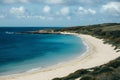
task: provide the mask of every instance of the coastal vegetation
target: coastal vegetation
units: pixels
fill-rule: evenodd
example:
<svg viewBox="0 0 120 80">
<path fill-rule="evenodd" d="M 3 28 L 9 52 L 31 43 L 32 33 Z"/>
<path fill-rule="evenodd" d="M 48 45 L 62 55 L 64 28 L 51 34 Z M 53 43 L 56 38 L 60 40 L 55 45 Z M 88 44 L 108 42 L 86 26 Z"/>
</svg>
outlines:
<svg viewBox="0 0 120 80">
<path fill-rule="evenodd" d="M 22 32 L 20 33 L 35 34 L 60 34 L 62 32 L 68 32 L 82 34 L 90 35 L 96 37 L 100 39 L 103 39 L 104 43 L 106 43 L 112 45 L 114 48 L 118 53 L 119 55 L 120 49 L 120 23 L 107 23 L 103 24 L 98 24 L 94 25 L 80 26 L 64 28 L 54 29 L 44 30 L 32 31 L 26 32 Z M 120 57 L 116 58 L 118 59 L 113 60 L 106 64 L 100 66 L 92 67 L 94 68 L 82 69 L 78 70 L 73 73 L 72 73 L 65 77 L 60 78 L 56 78 L 52 80 L 77 80 L 75 79 L 80 80 L 120 80 Z"/>
<path fill-rule="evenodd" d="M 115 47 L 114 49 L 118 52 L 120 52 L 120 23 L 109 23 L 105 24 L 99 24 L 95 25 L 81 26 L 72 27 L 68 28 L 64 28 L 56 30 L 54 31 L 57 32 L 67 32 L 78 33 L 90 35 L 104 40 L 104 43 L 106 43 L 110 44 Z M 80 80 L 120 80 L 120 57 L 118 57 L 118 58 L 114 60 L 109 62 L 109 63 L 99 66 L 94 67 L 92 68 L 86 69 L 82 69 L 78 70 L 73 73 L 72 73 L 65 77 L 60 78 L 56 78 L 52 80 L 77 80 L 75 79 Z"/>
<path fill-rule="evenodd" d="M 113 49 L 117 50 L 118 53 L 120 50 L 120 23 L 106 23 L 104 24 L 98 24 L 94 25 L 80 26 L 65 28 L 55 30 L 55 32 L 59 32 L 59 31 L 63 32 L 67 32 L 78 33 L 90 35 L 104 40 L 104 43 L 106 43 L 110 44 L 116 48 Z"/>
<path fill-rule="evenodd" d="M 81 34 L 85 34 L 93 36 L 104 40 L 104 43 L 107 43 L 112 45 L 117 52 L 120 52 L 120 23 L 105 23 L 103 24 L 88 25 L 86 26 L 78 26 L 63 28 L 54 29 L 54 28 L 42 30 L 32 31 L 21 32 L 17 32 L 17 34 L 61 34 L 61 32 L 68 32 Z"/>
<path fill-rule="evenodd" d="M 72 73 L 65 77 L 60 78 L 56 78 L 52 80 L 75 80 L 79 78 L 81 78 L 78 80 L 120 80 L 120 57 L 118 57 L 118 58 L 114 60 L 109 62 L 109 63 L 99 66 L 94 67 L 92 68 L 86 69 L 82 69 L 78 70 L 73 73 Z"/>
</svg>

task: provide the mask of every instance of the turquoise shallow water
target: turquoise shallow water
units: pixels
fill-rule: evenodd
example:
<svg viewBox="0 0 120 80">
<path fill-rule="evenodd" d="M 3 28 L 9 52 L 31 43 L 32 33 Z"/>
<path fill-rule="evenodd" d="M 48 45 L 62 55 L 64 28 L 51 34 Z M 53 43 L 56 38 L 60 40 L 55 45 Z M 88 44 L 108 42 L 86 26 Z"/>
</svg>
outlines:
<svg viewBox="0 0 120 80">
<path fill-rule="evenodd" d="M 28 31 L 33 30 L 44 29 L 42 28 L 33 27 L 35 28 L 22 27 L 24 28 L 10 27 L 12 28 L 0 28 L 0 75 L 7 75 L 22 72 L 34 70 L 39 68 L 43 68 L 51 66 L 59 63 L 62 62 L 70 60 L 76 57 L 81 55 L 86 51 L 86 47 L 81 39 L 81 38 L 71 35 L 67 35 L 49 34 L 13 34 L 13 32 Z"/>
</svg>

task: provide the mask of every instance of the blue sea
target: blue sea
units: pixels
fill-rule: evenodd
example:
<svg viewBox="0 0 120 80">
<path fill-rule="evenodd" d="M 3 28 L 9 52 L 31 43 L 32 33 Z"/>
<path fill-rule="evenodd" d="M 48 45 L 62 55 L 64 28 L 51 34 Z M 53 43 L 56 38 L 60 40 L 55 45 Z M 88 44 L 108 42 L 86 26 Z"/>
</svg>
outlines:
<svg viewBox="0 0 120 80">
<path fill-rule="evenodd" d="M 43 29 L 48 29 L 47 27 L 43 28 L 39 27 L 0 27 L 0 76 L 2 75 L 6 75 L 19 73 L 33 70 L 38 69 L 46 68 L 47 67 L 57 64 L 62 63 L 60 62 L 68 61 L 77 57 L 83 54 L 87 49 L 81 38 L 72 35 L 54 34 L 13 34 L 16 32 L 27 31 L 31 31 Z"/>
</svg>

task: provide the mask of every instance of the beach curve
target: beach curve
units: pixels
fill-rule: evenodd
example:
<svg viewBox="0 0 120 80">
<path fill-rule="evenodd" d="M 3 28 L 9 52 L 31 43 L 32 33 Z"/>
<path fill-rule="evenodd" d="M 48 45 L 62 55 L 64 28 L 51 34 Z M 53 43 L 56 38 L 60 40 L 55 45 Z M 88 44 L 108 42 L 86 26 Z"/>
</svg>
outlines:
<svg viewBox="0 0 120 80">
<path fill-rule="evenodd" d="M 0 80 L 51 80 L 56 77 L 61 77 L 66 76 L 71 73 L 79 69 L 85 68 L 89 68 L 101 65 L 106 63 L 118 57 L 119 55 L 120 57 L 120 52 L 116 53 L 116 52 L 113 47 L 110 46 L 112 45 L 106 44 L 105 45 L 101 39 L 98 39 L 89 35 L 78 34 L 72 33 L 64 33 L 66 32 L 62 33 L 63 34 L 69 34 L 74 35 L 80 37 L 88 44 L 89 48 L 90 48 L 88 52 L 83 55 L 82 56 L 70 61 L 60 64 L 55 65 L 51 67 L 40 70 L 35 71 L 27 73 L 13 74 L 15 75 L 2 76 L 1 75 Z"/>
</svg>

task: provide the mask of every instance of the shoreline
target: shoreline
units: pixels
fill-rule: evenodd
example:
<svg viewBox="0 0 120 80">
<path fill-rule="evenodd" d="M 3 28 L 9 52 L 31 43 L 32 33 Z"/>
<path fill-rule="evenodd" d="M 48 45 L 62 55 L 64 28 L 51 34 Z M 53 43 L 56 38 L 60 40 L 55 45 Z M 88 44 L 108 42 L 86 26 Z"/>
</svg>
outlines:
<svg viewBox="0 0 120 80">
<path fill-rule="evenodd" d="M 71 61 L 77 58 L 81 58 L 80 57 L 85 55 L 89 50 L 88 51 L 89 47 L 85 41 L 79 36 L 77 34 L 71 33 L 73 34 L 69 33 L 58 33 L 61 35 L 71 35 L 81 39 L 79 42 L 82 42 L 85 47 L 85 49 L 81 52 L 79 52 L 77 56 L 72 57 L 72 55 L 68 60 L 64 60 L 55 64 L 48 66 L 42 66 L 34 68 L 27 70 L 17 72 L 16 70 L 16 73 L 11 73 L 0 75 L 0 77 L 12 76 L 21 74 L 25 73 L 29 73 L 38 71 L 39 69 L 39 71 L 44 69 L 51 68 L 54 66 L 59 65 L 61 65 Z"/>
<path fill-rule="evenodd" d="M 0 76 L 0 80 L 35 80 L 33 79 L 38 80 L 50 80 L 56 77 L 62 77 L 66 76 L 71 73 L 79 69 L 85 68 L 89 68 L 101 65 L 106 63 L 118 57 L 119 55 L 120 57 L 119 51 L 117 54 L 115 51 L 113 47 L 112 47 L 108 44 L 103 44 L 103 41 L 94 37 L 87 35 L 78 34 L 74 33 L 60 33 L 63 34 L 67 34 L 74 35 L 81 38 L 83 41 L 84 42 L 88 45 L 89 50 L 81 55 L 75 59 L 68 61 L 66 61 L 62 63 L 54 65 L 44 69 L 38 70 L 37 70 L 30 72 L 21 73 L 5 76 Z M 102 60 L 99 60 L 100 59 Z M 46 76 L 48 77 L 45 77 Z"/>
<path fill-rule="evenodd" d="M 76 58 L 80 58 L 86 54 L 87 52 L 88 54 L 89 48 L 89 47 L 87 43 L 78 35 L 73 33 L 60 33 L 60 35 L 71 35 L 77 37 L 81 39 L 83 44 L 84 44 L 85 48 L 86 49 L 82 52 L 80 52 L 78 56 L 74 56 L 72 59 L 72 56 L 69 60 L 65 60 L 57 63 L 49 66 L 47 67 L 38 67 L 27 70 L 19 72 L 8 74 L 6 74 L 0 75 L 0 77 L 12 76 L 17 75 L 24 73 L 28 73 L 35 72 L 39 70 L 39 71 L 44 69 L 51 68 L 54 66 L 59 65 L 61 65 L 76 59 Z M 82 53 L 82 54 L 81 55 L 81 53 Z"/>
</svg>

